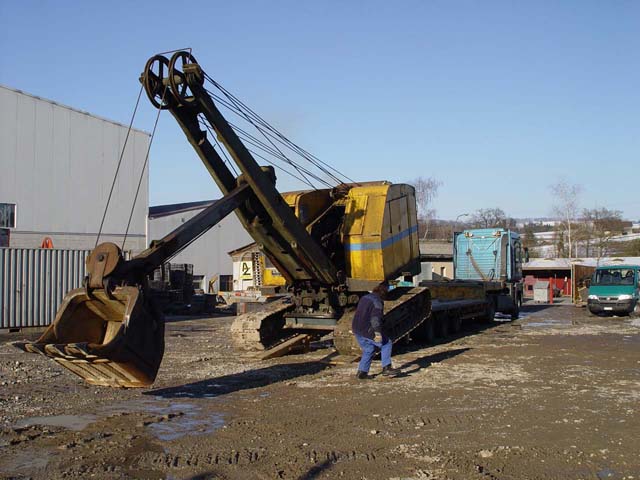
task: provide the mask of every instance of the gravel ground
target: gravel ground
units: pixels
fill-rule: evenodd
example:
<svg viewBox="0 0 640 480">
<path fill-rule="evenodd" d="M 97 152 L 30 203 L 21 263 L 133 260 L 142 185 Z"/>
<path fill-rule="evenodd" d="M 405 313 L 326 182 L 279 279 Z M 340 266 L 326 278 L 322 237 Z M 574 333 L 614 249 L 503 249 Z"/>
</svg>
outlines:
<svg viewBox="0 0 640 480">
<path fill-rule="evenodd" d="M 398 348 L 393 362 L 404 371 L 398 378 L 354 379 L 355 364 L 331 364 L 332 349 L 323 347 L 310 353 L 261 362 L 233 350 L 228 335 L 231 317 L 178 321 L 167 324 L 167 352 L 154 388 L 129 390 L 91 387 L 44 357 L 22 353 L 5 343 L 25 336 L 0 333 L 0 478 L 69 479 L 101 478 L 110 479 L 296 479 L 329 478 L 366 479 L 640 479 L 640 320 L 628 318 L 590 318 L 584 310 L 568 305 L 541 306 L 525 305 L 522 318 L 514 322 L 498 321 L 489 326 L 476 327 L 436 345 L 407 345 Z M 373 374 L 379 372 L 379 363 L 374 363 Z"/>
</svg>

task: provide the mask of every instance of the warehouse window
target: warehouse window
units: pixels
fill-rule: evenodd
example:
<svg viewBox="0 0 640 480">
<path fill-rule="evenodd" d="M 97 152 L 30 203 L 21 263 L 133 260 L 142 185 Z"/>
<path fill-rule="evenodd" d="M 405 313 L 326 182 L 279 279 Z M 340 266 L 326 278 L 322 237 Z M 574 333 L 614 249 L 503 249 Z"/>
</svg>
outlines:
<svg viewBox="0 0 640 480">
<path fill-rule="evenodd" d="M 16 204 L 12 203 L 0 203 L 0 228 L 16 228 Z"/>
</svg>

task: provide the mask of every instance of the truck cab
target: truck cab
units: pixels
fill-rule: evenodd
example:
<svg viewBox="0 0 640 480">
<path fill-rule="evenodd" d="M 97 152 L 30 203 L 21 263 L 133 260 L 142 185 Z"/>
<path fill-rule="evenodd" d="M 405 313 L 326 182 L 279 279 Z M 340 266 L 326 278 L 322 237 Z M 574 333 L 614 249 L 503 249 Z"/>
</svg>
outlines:
<svg viewBox="0 0 640 480">
<path fill-rule="evenodd" d="M 640 292 L 639 288 L 640 280 L 640 266 L 628 265 L 617 265 L 613 266 L 602 266 L 595 269 L 588 293 L 588 309 L 593 315 L 606 314 L 625 315 L 640 314 Z"/>
</svg>

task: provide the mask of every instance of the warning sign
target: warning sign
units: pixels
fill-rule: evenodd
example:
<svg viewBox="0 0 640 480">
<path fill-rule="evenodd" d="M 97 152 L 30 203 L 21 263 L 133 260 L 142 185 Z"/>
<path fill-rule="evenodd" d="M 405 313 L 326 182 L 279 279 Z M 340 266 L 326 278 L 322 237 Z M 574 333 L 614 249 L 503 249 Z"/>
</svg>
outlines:
<svg viewBox="0 0 640 480">
<path fill-rule="evenodd" d="M 242 261 L 240 265 L 240 279 L 243 280 L 249 280 L 253 279 L 253 262 L 251 261 Z"/>
</svg>

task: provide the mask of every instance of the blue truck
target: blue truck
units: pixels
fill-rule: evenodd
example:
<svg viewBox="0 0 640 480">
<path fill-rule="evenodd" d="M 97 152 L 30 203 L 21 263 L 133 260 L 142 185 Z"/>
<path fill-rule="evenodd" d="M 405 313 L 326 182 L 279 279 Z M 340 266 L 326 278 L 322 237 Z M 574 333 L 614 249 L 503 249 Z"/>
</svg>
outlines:
<svg viewBox="0 0 640 480">
<path fill-rule="evenodd" d="M 454 235 L 454 249 L 453 253 L 454 275 L 454 280 L 473 280 L 485 283 L 489 293 L 488 298 L 493 304 L 495 311 L 510 314 L 514 320 L 518 317 L 519 311 L 522 304 L 523 294 L 523 283 L 522 266 L 528 251 L 522 247 L 522 242 L 519 233 L 504 228 L 489 228 L 465 230 Z"/>
<path fill-rule="evenodd" d="M 429 287 L 432 300 L 432 315 L 412 333 L 412 337 L 422 340 L 430 341 L 434 338 L 447 336 L 449 332 L 456 333 L 462 328 L 462 324 L 468 320 L 492 322 L 496 312 L 510 315 L 512 320 L 518 318 L 523 296 L 522 265 L 527 256 L 527 251 L 522 246 L 520 235 L 516 232 L 501 228 L 471 229 L 455 233 L 453 239 L 453 252 L 454 280 L 421 281 L 420 286 Z"/>
</svg>

